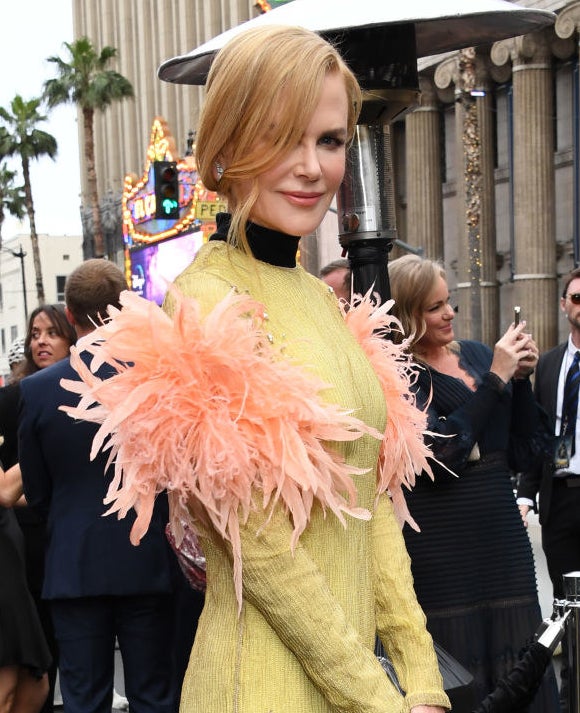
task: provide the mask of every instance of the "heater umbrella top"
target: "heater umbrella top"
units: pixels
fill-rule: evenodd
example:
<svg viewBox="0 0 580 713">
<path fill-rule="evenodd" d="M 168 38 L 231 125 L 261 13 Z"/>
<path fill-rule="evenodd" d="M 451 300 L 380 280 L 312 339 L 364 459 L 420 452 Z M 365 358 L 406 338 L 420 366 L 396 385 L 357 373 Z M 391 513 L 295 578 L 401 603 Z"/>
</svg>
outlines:
<svg viewBox="0 0 580 713">
<path fill-rule="evenodd" d="M 269 24 L 299 25 L 328 37 L 347 34 L 349 30 L 390 26 L 396 35 L 398 25 L 414 24 L 417 57 L 428 56 L 466 47 L 480 45 L 531 32 L 554 23 L 555 15 L 547 10 L 523 8 L 505 0 L 409 0 L 403 3 L 394 3 L 383 0 L 366 0 L 356 3 L 346 0 L 296 0 L 230 29 L 188 53 L 165 61 L 159 68 L 159 77 L 165 81 L 184 84 L 204 84 L 212 61 L 217 51 L 236 35 L 249 28 Z"/>
</svg>

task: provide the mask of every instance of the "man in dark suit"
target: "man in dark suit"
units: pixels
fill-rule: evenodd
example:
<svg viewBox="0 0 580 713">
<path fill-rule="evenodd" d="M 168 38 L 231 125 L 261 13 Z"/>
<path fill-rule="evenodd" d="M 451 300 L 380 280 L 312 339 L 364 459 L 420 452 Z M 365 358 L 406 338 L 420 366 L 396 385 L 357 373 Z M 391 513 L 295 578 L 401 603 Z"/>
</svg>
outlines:
<svg viewBox="0 0 580 713">
<path fill-rule="evenodd" d="M 176 572 L 175 561 L 164 533 L 168 516 L 166 499 L 158 498 L 149 531 L 137 548 L 130 544 L 129 533 L 135 514 L 119 519 L 115 516 L 104 516 L 103 500 L 112 476 L 112 468 L 105 472 L 106 456 L 100 455 L 93 461 L 88 458 L 97 426 L 86 422 L 76 422 L 58 408 L 62 405 L 76 405 L 79 397 L 60 387 L 61 379 L 79 379 L 68 358 L 21 381 L 22 398 L 19 431 L 19 451 L 25 496 L 30 505 L 47 511 L 48 535 L 43 596 L 49 602 L 59 647 L 59 671 L 65 713 L 110 713 L 113 690 L 115 638 L 119 642 L 125 678 L 125 692 L 134 713 L 175 713 L 176 693 L 172 686 L 172 609 Z M 106 260 L 88 260 L 72 272 L 65 285 L 66 312 L 79 337 L 89 333 L 106 313 L 107 304 L 118 305 L 119 293 L 127 287 L 122 271 Z"/>
<path fill-rule="evenodd" d="M 521 477 L 517 493 L 520 510 L 525 521 L 529 510 L 535 506 L 536 496 L 539 492 L 539 519 L 542 531 L 542 543 L 555 598 L 564 599 L 563 574 L 574 571 L 580 571 L 580 428 L 577 411 L 576 418 L 567 419 L 564 394 L 567 375 L 573 363 L 576 352 L 580 351 L 580 268 L 576 268 L 566 278 L 560 302 L 561 308 L 568 320 L 570 332 L 568 340 L 542 355 L 536 369 L 535 396 L 548 415 L 551 432 L 554 436 L 554 443 L 546 459 Z M 567 695 L 567 662 L 563 660 L 561 700 L 565 703 Z M 580 381 L 576 380 L 574 384 L 576 399 Z M 570 428 L 566 428 L 568 420 Z"/>
</svg>

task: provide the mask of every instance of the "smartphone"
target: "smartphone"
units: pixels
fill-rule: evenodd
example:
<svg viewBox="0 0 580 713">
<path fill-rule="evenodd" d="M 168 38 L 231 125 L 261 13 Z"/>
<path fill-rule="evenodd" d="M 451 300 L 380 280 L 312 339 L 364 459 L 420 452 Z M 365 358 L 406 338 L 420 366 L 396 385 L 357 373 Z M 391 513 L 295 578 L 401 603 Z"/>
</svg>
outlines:
<svg viewBox="0 0 580 713">
<path fill-rule="evenodd" d="M 520 322 L 520 317 L 521 307 L 519 306 L 515 306 L 514 309 L 514 326 L 518 326 Z"/>
</svg>

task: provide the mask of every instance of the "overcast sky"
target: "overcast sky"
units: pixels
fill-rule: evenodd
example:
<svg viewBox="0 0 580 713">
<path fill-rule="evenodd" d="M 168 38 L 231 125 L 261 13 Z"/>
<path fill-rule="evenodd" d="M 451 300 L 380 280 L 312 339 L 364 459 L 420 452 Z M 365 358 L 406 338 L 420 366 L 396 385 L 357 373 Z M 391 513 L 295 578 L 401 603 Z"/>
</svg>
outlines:
<svg viewBox="0 0 580 713">
<path fill-rule="evenodd" d="M 40 96 L 44 80 L 55 76 L 54 66 L 45 61 L 47 57 L 57 55 L 64 57 L 63 42 L 72 40 L 72 0 L 17 0 L 2 3 L 2 39 L 0 43 L 0 105 L 8 109 L 12 99 L 18 93 L 26 100 Z M 80 186 L 76 110 L 67 104 L 51 111 L 47 121 L 38 127 L 52 134 L 58 142 L 58 153 L 55 160 L 45 157 L 31 163 L 31 182 L 35 207 L 37 232 L 56 235 L 69 234 L 81 235 L 80 207 Z M 9 216 L 3 225 L 2 236 L 5 241 L 17 233 L 28 232 L 28 219 L 21 225 Z"/>
</svg>

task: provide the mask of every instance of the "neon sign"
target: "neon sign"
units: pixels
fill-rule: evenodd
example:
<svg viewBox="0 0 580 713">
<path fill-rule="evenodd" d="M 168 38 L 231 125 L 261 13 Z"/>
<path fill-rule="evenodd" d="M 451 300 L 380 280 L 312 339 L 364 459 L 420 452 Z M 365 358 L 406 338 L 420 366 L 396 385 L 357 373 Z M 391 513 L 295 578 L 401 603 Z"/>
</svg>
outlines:
<svg viewBox="0 0 580 713">
<path fill-rule="evenodd" d="M 208 236 L 215 228 L 215 215 L 219 212 L 227 209 L 227 204 L 214 192 L 207 190 L 199 178 L 194 156 L 178 158 L 174 139 L 164 119 L 157 117 L 152 124 L 150 143 L 147 150 L 144 171 L 140 178 L 134 174 L 130 174 L 125 177 L 122 201 L 123 231 L 126 249 L 132 249 L 141 245 L 150 244 L 180 235 L 200 230 Z M 177 217 L 173 218 L 156 217 L 156 206 L 154 164 L 161 161 L 176 162 L 179 192 Z M 203 208 L 197 208 L 203 202 Z"/>
<path fill-rule="evenodd" d="M 125 178 L 122 199 L 123 233 L 125 248 L 125 270 L 129 284 L 139 293 L 147 294 L 153 289 L 154 275 L 151 265 L 157 264 L 160 255 L 170 254 L 169 245 L 147 252 L 155 257 L 145 262 L 137 255 L 146 247 L 169 242 L 173 239 L 189 236 L 181 251 L 171 253 L 176 261 L 190 257 L 193 244 L 200 246 L 216 229 L 215 222 L 217 213 L 227 211 L 227 203 L 215 193 L 206 189 L 199 176 L 194 155 L 178 158 L 175 142 L 164 119 L 157 116 L 153 122 L 142 175 L 129 174 Z M 169 163 L 177 173 L 177 207 L 172 203 L 170 215 L 166 217 L 163 211 L 157 211 L 156 193 L 159 194 L 159 181 L 156 192 L 155 165 L 159 173 L 160 162 Z M 154 299 L 158 298 L 160 292 L 157 288 Z M 192 234 L 196 236 L 194 243 L 190 242 Z"/>
</svg>

